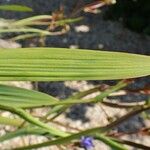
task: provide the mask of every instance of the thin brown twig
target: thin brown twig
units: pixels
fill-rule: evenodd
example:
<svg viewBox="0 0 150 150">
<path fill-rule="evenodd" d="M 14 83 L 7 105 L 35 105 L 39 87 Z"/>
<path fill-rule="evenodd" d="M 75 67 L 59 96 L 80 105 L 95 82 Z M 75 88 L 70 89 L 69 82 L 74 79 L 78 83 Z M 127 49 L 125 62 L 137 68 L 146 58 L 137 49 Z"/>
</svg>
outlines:
<svg viewBox="0 0 150 150">
<path fill-rule="evenodd" d="M 131 132 L 115 132 L 109 133 L 106 135 L 110 136 L 115 137 L 120 137 L 126 135 L 138 134 L 145 135 L 150 135 L 150 127 L 146 128 L 143 128 L 137 131 Z"/>
<path fill-rule="evenodd" d="M 137 148 L 139 148 L 145 150 L 150 150 L 150 147 L 149 146 L 138 143 L 136 143 L 131 141 L 120 139 L 115 139 L 114 141 L 127 145 Z"/>
<path fill-rule="evenodd" d="M 112 119 L 108 114 L 101 104 L 100 102 L 99 105 L 100 109 L 101 108 L 104 113 L 106 117 L 108 122 L 110 122 Z"/>
<path fill-rule="evenodd" d="M 113 102 L 108 100 L 104 100 L 103 102 L 102 100 L 102 104 L 103 104 L 110 107 L 119 108 L 129 108 L 136 107 L 140 107 L 144 105 L 145 105 L 146 101 L 136 102 L 129 102 L 131 103 L 123 102 Z"/>
<path fill-rule="evenodd" d="M 117 120 L 108 125 L 102 128 L 106 131 L 118 126 L 118 125 L 132 117 L 142 112 L 150 109 L 150 105 L 143 105 L 145 106 L 141 106 L 140 108 L 134 108 L 136 109 L 132 111 L 123 116 Z"/>
<path fill-rule="evenodd" d="M 81 130 L 75 127 L 72 127 L 68 125 L 66 125 L 58 121 L 54 120 L 50 121 L 52 122 L 63 127 L 68 128 L 72 130 L 81 131 Z"/>
</svg>

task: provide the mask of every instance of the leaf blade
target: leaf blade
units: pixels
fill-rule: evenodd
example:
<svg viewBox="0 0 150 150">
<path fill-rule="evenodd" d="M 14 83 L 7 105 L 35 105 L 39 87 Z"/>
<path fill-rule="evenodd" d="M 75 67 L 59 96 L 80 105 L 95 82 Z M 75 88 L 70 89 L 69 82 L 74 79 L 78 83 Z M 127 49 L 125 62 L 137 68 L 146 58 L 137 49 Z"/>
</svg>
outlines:
<svg viewBox="0 0 150 150">
<path fill-rule="evenodd" d="M 0 5 L 0 10 L 13 11 L 26 12 L 32 12 L 33 11 L 32 8 L 22 5 L 16 5 L 13 4 L 9 5 Z"/>
<path fill-rule="evenodd" d="M 24 89 L 16 87 L 9 86 L 5 85 L 0 85 L 0 105 L 2 105 L 12 107 L 29 108 L 33 107 L 48 106 L 53 102 L 57 102 L 58 100 L 55 98 L 49 95 L 39 92 L 31 90 Z"/>
<path fill-rule="evenodd" d="M 19 80 L 42 81 L 53 81 L 76 80 L 106 80 L 119 79 L 132 78 L 150 75 L 150 57 L 141 55 L 131 54 L 116 52 L 93 51 L 87 50 L 74 50 L 58 48 L 25 48 L 21 49 L 5 50 L 0 49 L 0 80 L 16 80 L 21 81 Z"/>
</svg>

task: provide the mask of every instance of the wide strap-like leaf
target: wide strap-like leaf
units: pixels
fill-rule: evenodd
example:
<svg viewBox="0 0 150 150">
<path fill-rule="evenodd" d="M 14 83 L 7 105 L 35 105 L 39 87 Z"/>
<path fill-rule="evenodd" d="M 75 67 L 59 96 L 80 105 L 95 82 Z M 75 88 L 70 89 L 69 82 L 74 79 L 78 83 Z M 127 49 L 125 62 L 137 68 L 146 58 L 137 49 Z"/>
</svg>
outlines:
<svg viewBox="0 0 150 150">
<path fill-rule="evenodd" d="M 55 48 L 22 48 L 18 49 L 0 49 L 0 81 L 16 80 L 45 81 L 53 81 L 76 80 L 105 80 L 120 79 L 133 78 L 142 76 L 146 76 L 150 75 L 150 56 L 146 56 L 142 55 L 115 52 L 95 51 L 87 50 L 71 49 Z"/>
</svg>

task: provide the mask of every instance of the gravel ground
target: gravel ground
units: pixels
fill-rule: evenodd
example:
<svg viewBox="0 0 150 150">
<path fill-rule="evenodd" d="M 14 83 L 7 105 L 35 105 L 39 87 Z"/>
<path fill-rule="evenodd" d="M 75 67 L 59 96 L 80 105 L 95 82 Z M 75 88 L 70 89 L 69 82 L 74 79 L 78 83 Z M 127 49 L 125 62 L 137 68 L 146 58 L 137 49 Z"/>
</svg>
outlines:
<svg viewBox="0 0 150 150">
<path fill-rule="evenodd" d="M 46 38 L 46 45 L 53 47 L 74 47 L 86 49 L 120 51 L 134 53 L 145 54 L 150 55 L 150 37 L 143 35 L 135 33 L 123 27 L 121 23 L 103 20 L 102 14 L 95 15 L 91 14 L 86 14 L 84 20 L 76 25 L 71 27 L 71 31 L 65 35 L 59 36 L 50 37 Z M 87 128 L 101 125 L 105 125 L 108 123 L 108 119 L 106 118 L 106 114 L 117 117 L 126 113 L 127 111 L 123 109 L 114 109 L 101 105 L 90 105 L 85 104 L 81 105 L 77 105 L 72 107 L 65 113 L 58 117 L 56 121 L 64 122 L 65 124 L 76 128 L 83 129 Z M 95 81 L 91 82 L 83 81 L 68 81 L 66 82 L 42 82 L 38 83 L 39 90 L 47 93 L 57 97 L 63 99 L 75 92 L 85 90 L 91 88 L 96 85 L 102 83 L 107 83 L 112 85 L 116 82 L 112 81 Z M 9 0 L 13 3 L 25 4 L 35 9 L 34 15 L 39 14 L 50 13 L 54 10 L 60 5 L 60 0 L 54 0 L 56 1 L 48 0 L 35 0 L 37 1 L 29 0 L 24 1 L 18 0 Z M 150 125 L 150 122 L 147 120 L 143 120 L 141 116 L 135 116 L 135 117 L 126 122 L 119 126 L 116 130 L 121 131 L 135 131 L 140 128 Z M 145 78 L 137 79 L 135 83 L 130 86 L 131 89 L 137 89 L 142 87 L 146 85 L 150 86 L 150 78 Z M 120 99 L 123 101 L 139 101 L 147 99 L 148 95 L 129 95 Z M 124 136 L 129 140 L 134 140 L 138 142 L 149 145 L 150 141 L 148 137 L 143 138 L 136 134 L 137 135 L 131 136 Z M 24 13 L 26 14 L 21 15 L 18 13 L 8 13 L 4 12 L 0 15 L 9 18 L 18 18 L 26 17 L 33 14 Z M 110 150 L 105 144 L 95 141 L 95 146 L 94 150 Z M 68 1 L 68 3 L 65 1 L 61 1 L 62 2 L 66 2 L 66 11 L 72 10 L 67 8 L 70 7 L 74 5 L 75 1 Z M 8 146 L 8 142 L 0 146 L 0 149 L 5 148 Z M 49 148 L 43 148 L 43 150 L 58 150 L 54 147 Z M 30 137 L 30 140 L 27 138 L 27 144 L 32 139 L 35 143 L 35 137 Z M 0 46 L 3 47 L 7 44 L 1 44 L 8 41 L 0 41 Z M 36 142 L 42 141 L 46 139 L 36 139 Z M 0 3 L 7 3 L 6 0 L 1 0 Z M 10 47 L 11 43 L 7 43 L 9 48 Z M 104 108 L 107 113 L 105 113 L 103 110 Z M 12 141 L 12 143 L 15 142 L 17 143 L 17 141 Z M 11 142 L 9 144 L 11 147 Z"/>
</svg>

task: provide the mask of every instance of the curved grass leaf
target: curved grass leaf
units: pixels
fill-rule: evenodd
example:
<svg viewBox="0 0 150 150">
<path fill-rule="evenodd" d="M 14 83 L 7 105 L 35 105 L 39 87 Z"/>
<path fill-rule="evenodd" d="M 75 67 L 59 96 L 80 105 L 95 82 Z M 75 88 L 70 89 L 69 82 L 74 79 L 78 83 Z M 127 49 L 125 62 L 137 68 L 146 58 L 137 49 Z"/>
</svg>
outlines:
<svg viewBox="0 0 150 150">
<path fill-rule="evenodd" d="M 52 17 L 51 15 L 37 15 L 39 16 L 34 16 L 19 20 L 13 22 L 12 25 L 12 26 L 16 27 L 14 26 L 18 27 L 30 25 L 50 25 Z M 79 18 L 75 18 L 63 19 L 55 22 L 55 24 L 60 25 L 69 24 L 80 21 L 82 19 L 80 16 Z"/>
<path fill-rule="evenodd" d="M 32 12 L 33 11 L 32 8 L 22 5 L 16 5 L 13 4 L 9 5 L 0 5 L 0 10 L 13 11 L 26 12 Z"/>
<path fill-rule="evenodd" d="M 52 103 L 57 102 L 57 99 L 49 95 L 43 93 L 25 89 L 14 87 L 4 85 L 0 85 L 0 105 L 2 105 L 12 107 L 31 108 L 30 107 L 48 106 Z"/>
<path fill-rule="evenodd" d="M 146 76 L 150 75 L 150 57 L 141 55 L 131 54 L 116 52 L 93 51 L 87 50 L 74 50 L 59 48 L 22 48 L 18 49 L 0 49 L 0 81 L 9 81 L 13 80 L 24 81 L 53 81 L 76 80 L 107 80 L 118 79 L 133 78 L 142 76 Z"/>
<path fill-rule="evenodd" d="M 94 103 L 102 101 L 102 100 L 110 94 L 126 86 L 127 85 L 126 83 L 121 81 L 117 85 L 113 86 L 109 89 L 103 92 L 99 95 L 94 98 L 84 100 L 77 98 L 69 98 L 66 100 L 60 101 L 57 99 L 49 95 L 39 92 L 31 90 L 28 90 L 20 88 L 3 85 L 0 85 L 0 105 L 5 106 L 20 108 L 24 108 L 39 107 L 45 106 L 60 105 L 66 105 L 61 107 L 58 107 L 56 106 L 57 109 L 55 110 L 55 106 L 50 112 L 52 113 L 54 111 L 63 110 L 62 108 L 68 106 L 75 104 L 84 103 Z"/>
<path fill-rule="evenodd" d="M 40 19 L 42 24 L 43 20 L 50 20 L 52 17 L 49 15 L 37 15 L 39 16 L 34 16 L 23 19 L 18 20 L 13 22 L 13 24 L 11 25 L 20 27 L 23 26 L 30 25 L 34 25 L 35 23 L 40 21 Z"/>
</svg>

